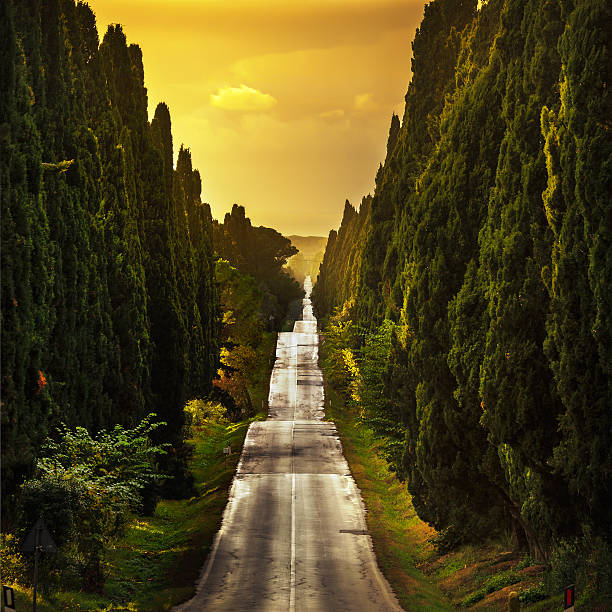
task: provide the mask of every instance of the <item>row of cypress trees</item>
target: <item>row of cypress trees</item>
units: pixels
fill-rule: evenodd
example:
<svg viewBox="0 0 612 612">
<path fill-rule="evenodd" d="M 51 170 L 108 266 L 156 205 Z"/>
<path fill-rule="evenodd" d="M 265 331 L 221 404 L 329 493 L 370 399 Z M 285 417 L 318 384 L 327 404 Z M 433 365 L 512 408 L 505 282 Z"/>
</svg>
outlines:
<svg viewBox="0 0 612 612">
<path fill-rule="evenodd" d="M 0 3 L 0 193 L 2 209 L 2 499 L 7 505 L 19 482 L 30 473 L 40 444 L 59 422 L 85 426 L 93 432 L 117 423 L 132 426 L 152 411 L 169 424 L 158 435 L 174 447 L 164 468 L 174 476 L 167 493 L 179 495 L 185 484 L 183 408 L 187 399 L 207 395 L 218 363 L 218 300 L 215 293 L 211 209 L 200 201 L 201 179 L 192 166 L 189 150 L 181 147 L 174 170 L 170 115 L 166 104 L 160 104 L 149 123 L 141 49 L 128 43 L 120 25 L 111 25 L 100 44 L 94 15 L 86 3 L 69 0 L 10 0 Z"/>
<path fill-rule="evenodd" d="M 347 206 L 339 233 L 332 232 L 313 296 L 320 317 L 347 310 L 360 331 L 353 347 L 364 356 L 375 343 L 388 347 L 386 366 L 378 378 L 386 401 L 378 403 L 368 424 L 387 437 L 390 459 L 407 482 L 418 514 L 438 529 L 449 545 L 507 529 L 538 558 L 551 559 L 582 546 L 583 558 L 611 550 L 612 526 L 612 285 L 612 98 L 608 87 L 612 79 L 612 6 L 605 0 L 490 0 L 477 9 L 476 0 L 435 0 L 427 5 L 413 44 L 412 74 L 403 120 L 392 118 L 387 156 L 377 175 L 374 197 L 358 212 Z"/>
</svg>

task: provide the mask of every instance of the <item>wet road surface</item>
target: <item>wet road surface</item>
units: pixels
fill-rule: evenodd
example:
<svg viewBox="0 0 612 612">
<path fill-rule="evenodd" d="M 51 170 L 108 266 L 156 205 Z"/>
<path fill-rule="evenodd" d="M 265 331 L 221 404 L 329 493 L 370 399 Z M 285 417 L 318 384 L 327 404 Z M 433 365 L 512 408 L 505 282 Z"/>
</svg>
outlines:
<svg viewBox="0 0 612 612">
<path fill-rule="evenodd" d="M 309 297 L 311 285 L 307 278 L 302 320 L 295 323 L 293 332 L 279 333 L 274 368 L 271 376 L 268 420 L 250 425 L 220 529 L 216 537 L 193 599 L 174 609 L 181 612 L 210 611 L 333 611 L 400 610 L 394 595 L 378 568 L 366 526 L 362 501 L 343 454 L 334 424 L 324 421 L 324 396 L 322 375 L 318 365 L 318 335 Z"/>
</svg>

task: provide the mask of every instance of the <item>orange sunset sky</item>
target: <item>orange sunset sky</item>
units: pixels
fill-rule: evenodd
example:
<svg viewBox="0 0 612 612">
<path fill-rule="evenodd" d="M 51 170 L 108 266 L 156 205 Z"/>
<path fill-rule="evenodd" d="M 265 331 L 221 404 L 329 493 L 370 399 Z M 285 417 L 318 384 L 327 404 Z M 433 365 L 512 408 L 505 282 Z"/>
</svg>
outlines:
<svg viewBox="0 0 612 612">
<path fill-rule="evenodd" d="M 191 150 L 194 166 L 200 170 L 203 181 L 202 199 L 211 204 L 213 216 L 221 220 L 234 202 L 244 205 L 254 224 L 273 227 L 285 234 L 325 235 L 339 224 L 346 197 L 357 206 L 362 196 L 372 191 L 378 164 L 383 160 L 391 113 L 403 114 L 403 99 L 410 77 L 411 42 L 423 12 L 424 0 L 253 0 L 238 2 L 221 0 L 88 0 L 97 17 L 101 39 L 109 23 L 122 23 L 129 43 L 138 43 L 143 51 L 150 116 L 160 100 L 168 104 L 172 117 L 175 153 L 182 142 Z"/>
</svg>

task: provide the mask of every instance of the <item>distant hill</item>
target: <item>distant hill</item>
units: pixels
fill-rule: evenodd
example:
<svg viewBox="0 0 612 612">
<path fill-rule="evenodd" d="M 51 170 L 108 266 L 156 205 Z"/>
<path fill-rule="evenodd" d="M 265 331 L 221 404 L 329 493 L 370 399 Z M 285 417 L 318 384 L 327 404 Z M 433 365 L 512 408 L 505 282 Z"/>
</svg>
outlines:
<svg viewBox="0 0 612 612">
<path fill-rule="evenodd" d="M 287 236 L 295 247 L 306 257 L 314 255 L 321 251 L 324 251 L 327 243 L 327 237 L 313 236 L 307 236 L 291 235 Z"/>
<path fill-rule="evenodd" d="M 299 249 L 299 253 L 288 260 L 287 266 L 295 278 L 301 283 L 303 283 L 305 276 L 309 274 L 315 282 L 316 280 L 323 257 L 327 242 L 327 237 L 290 235 L 292 236 L 287 236 L 295 247 Z"/>
</svg>

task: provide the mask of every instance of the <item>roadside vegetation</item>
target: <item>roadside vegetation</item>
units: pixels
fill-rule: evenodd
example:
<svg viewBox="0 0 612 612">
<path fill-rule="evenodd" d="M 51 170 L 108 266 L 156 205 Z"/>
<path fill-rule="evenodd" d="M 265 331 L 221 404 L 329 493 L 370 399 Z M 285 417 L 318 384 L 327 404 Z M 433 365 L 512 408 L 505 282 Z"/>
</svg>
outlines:
<svg viewBox="0 0 612 612">
<path fill-rule="evenodd" d="M 187 499 L 173 500 L 161 499 L 152 515 L 133 513 L 127 515 L 121 534 L 111 538 L 100 559 L 105 581 L 99 592 L 87 593 L 78 587 L 67 588 L 65 573 L 59 577 L 58 563 L 65 563 L 64 555 L 42 554 L 44 570 L 41 574 L 38 598 L 38 610 L 42 612 L 100 610 L 138 610 L 150 612 L 166 610 L 190 598 L 195 593 L 195 585 L 215 534 L 218 529 L 242 446 L 249 424 L 254 420 L 265 418 L 265 411 L 235 422 L 228 421 L 224 407 L 212 402 L 190 402 L 185 409 L 191 423 L 187 443 L 194 449 L 188 464 L 193 480 L 193 495 Z M 4 536 L 2 547 L 2 570 L 4 583 L 15 587 L 17 610 L 32 608 L 32 588 L 28 585 L 32 570 L 30 555 L 18 553 L 18 539 Z M 272 333 L 265 333 L 258 349 L 253 372 L 248 388 L 254 405 L 261 406 L 267 392 L 276 335 Z M 223 447 L 231 446 L 232 452 L 228 458 L 223 453 Z"/>
<path fill-rule="evenodd" d="M 408 486 L 393 467 L 390 438 L 394 433 L 387 420 L 375 421 L 371 412 L 376 403 L 385 403 L 381 379 L 389 346 L 389 332 L 370 338 L 362 351 L 348 350 L 356 335 L 355 326 L 339 314 L 327 321 L 321 342 L 320 363 L 324 373 L 326 397 L 326 417 L 336 423 L 346 457 L 366 505 L 368 526 L 380 566 L 405 610 L 441 610 L 457 608 L 506 610 L 509 594 L 515 591 L 522 609 L 555 611 L 561 608 L 563 590 L 580 560 L 576 550 L 568 547 L 550 562 L 536 560 L 518 545 L 513 532 L 492 530 L 489 537 L 462 543 L 449 542 L 444 532 L 438 531 L 418 517 Z M 609 597 L 587 590 L 577 594 L 576 609 L 602 611 L 610 609 Z M 597 571 L 604 571 L 609 559 L 602 557 Z"/>
<path fill-rule="evenodd" d="M 527 555 L 513 550 L 510 542 L 492 541 L 479 545 L 462 545 L 450 552 L 444 552 L 437 546 L 438 533 L 419 518 L 414 509 L 407 487 L 390 468 L 385 458 L 385 443 L 360 421 L 358 409 L 344 398 L 343 394 L 328 383 L 326 387 L 326 417 L 335 422 L 341 438 L 344 453 L 363 498 L 367 511 L 367 521 L 379 565 L 405 610 L 417 611 L 448 610 L 459 608 L 502 610 L 506 609 L 509 592 L 516 591 L 522 608 L 537 611 L 558 611 L 561 606 L 561 594 L 550 597 L 546 587 L 545 566 L 537 563 Z"/>
<path fill-rule="evenodd" d="M 612 132 L 609 128 L 612 109 L 610 46 L 612 4 L 606 0 L 434 0 L 426 5 L 412 44 L 411 77 L 402 114 L 390 117 L 386 156 L 376 173 L 374 194 L 364 197 L 358 210 L 347 202 L 339 229 L 331 231 L 311 300 L 328 342 L 335 345 L 327 376 L 356 404 L 360 422 L 382 440 L 382 454 L 406 485 L 418 516 L 436 529 L 437 550 L 451 553 L 466 545 L 485 546 L 491 539 L 548 567 L 542 588 L 534 588 L 530 599 L 546 593 L 553 597 L 570 584 L 576 585 L 577 606 L 589 609 L 612 608 L 612 367 L 612 222 Z M 466 603 L 481 604 L 499 584 L 483 578 L 480 593 Z"/>
</svg>

